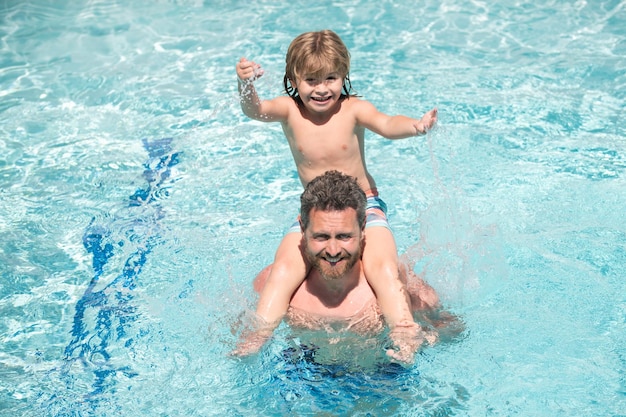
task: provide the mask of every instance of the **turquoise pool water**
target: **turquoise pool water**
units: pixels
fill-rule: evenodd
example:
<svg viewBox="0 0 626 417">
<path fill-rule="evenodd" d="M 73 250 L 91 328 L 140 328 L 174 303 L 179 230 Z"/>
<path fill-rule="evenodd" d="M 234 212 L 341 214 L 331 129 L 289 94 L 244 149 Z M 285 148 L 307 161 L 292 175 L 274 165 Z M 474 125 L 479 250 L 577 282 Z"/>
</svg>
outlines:
<svg viewBox="0 0 626 417">
<path fill-rule="evenodd" d="M 526 2 L 435 1 L 250 2 L 152 1 L 1 1 L 0 10 L 0 416 L 280 416 L 284 415 L 435 416 L 626 416 L 626 156 L 626 3 L 622 1 Z M 299 32 L 326 28 L 337 31 L 352 51 L 352 87 L 384 111 L 418 116 L 436 105 L 441 113 L 439 127 L 426 138 L 391 142 L 371 135 L 367 138 L 368 164 L 387 203 L 399 249 L 416 262 L 416 269 L 438 290 L 447 308 L 462 317 L 467 330 L 460 339 L 425 348 L 408 370 L 384 364 L 372 366 L 319 366 L 283 356 L 293 342 L 286 327 L 259 356 L 241 362 L 228 358 L 240 315 L 255 304 L 249 281 L 271 260 L 281 237 L 295 215 L 301 189 L 280 127 L 249 121 L 238 109 L 234 65 L 244 55 L 263 64 L 267 73 L 258 86 L 264 97 L 280 94 L 286 47 Z M 347 340 L 346 360 L 373 354 Z"/>
</svg>

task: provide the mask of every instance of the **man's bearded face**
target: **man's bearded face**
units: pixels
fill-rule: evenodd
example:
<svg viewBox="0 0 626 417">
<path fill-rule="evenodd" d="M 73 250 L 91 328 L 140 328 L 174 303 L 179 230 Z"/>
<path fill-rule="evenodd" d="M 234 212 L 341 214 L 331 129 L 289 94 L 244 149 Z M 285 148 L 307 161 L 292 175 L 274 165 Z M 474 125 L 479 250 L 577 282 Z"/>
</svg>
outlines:
<svg viewBox="0 0 626 417">
<path fill-rule="evenodd" d="M 312 266 L 319 271 L 323 278 L 330 280 L 340 279 L 354 266 L 361 256 L 362 250 L 362 230 L 358 222 L 355 209 L 349 209 L 338 211 L 325 211 L 313 209 L 310 214 L 310 224 L 304 232 L 304 252 L 307 259 Z"/>
</svg>

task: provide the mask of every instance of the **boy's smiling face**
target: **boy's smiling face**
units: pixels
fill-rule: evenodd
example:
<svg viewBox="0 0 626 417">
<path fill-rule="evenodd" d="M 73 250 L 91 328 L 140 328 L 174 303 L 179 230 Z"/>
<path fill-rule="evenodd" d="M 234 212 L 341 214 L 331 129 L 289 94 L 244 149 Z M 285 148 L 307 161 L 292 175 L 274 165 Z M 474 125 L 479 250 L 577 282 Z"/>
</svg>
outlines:
<svg viewBox="0 0 626 417">
<path fill-rule="evenodd" d="M 341 97 L 343 86 L 343 77 L 337 72 L 326 74 L 305 74 L 301 77 L 297 77 L 296 87 L 299 95 L 304 105 L 310 112 L 318 114 L 331 111 L 338 102 Z"/>
</svg>

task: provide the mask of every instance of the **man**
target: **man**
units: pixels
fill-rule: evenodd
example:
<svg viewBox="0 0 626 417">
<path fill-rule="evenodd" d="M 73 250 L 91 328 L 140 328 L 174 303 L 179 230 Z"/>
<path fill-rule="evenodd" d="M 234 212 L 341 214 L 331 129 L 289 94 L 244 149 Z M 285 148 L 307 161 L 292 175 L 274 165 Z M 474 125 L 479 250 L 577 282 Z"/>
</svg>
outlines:
<svg viewBox="0 0 626 417">
<path fill-rule="evenodd" d="M 384 329 L 383 318 L 374 293 L 365 278 L 361 260 L 362 252 L 365 244 L 366 196 L 354 178 L 335 171 L 329 171 L 309 182 L 301 197 L 301 209 L 300 222 L 303 236 L 301 246 L 305 258 L 312 267 L 305 280 L 292 296 L 286 318 L 290 326 L 321 330 L 332 324 L 333 329 L 341 328 L 358 333 L 377 333 Z M 412 363 L 414 354 L 427 337 L 419 325 L 412 321 L 398 324 L 392 329 L 390 335 L 395 347 L 387 351 L 388 355 L 397 361 Z M 406 286 L 412 290 L 405 292 L 406 302 L 415 310 L 435 309 L 440 302 L 434 290 L 420 279 L 404 265 L 400 274 Z M 232 354 L 245 355 L 257 351 L 270 336 L 278 323 L 263 323 L 251 334 L 246 335 Z M 255 278 L 254 287 L 257 292 L 261 290 L 270 271 L 271 264 Z"/>
</svg>

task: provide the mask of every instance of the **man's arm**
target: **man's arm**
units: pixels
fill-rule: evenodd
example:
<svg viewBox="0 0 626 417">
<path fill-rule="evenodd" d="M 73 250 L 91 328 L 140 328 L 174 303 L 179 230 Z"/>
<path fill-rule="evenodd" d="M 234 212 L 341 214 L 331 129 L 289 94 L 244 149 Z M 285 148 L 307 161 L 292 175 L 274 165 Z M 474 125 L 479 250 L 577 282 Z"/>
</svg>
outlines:
<svg viewBox="0 0 626 417">
<path fill-rule="evenodd" d="M 257 307 L 255 315 L 255 321 L 252 325 L 252 329 L 242 333 L 236 347 L 231 353 L 231 355 L 238 356 L 247 356 L 258 352 L 271 337 L 274 331 L 281 321 L 288 309 L 290 300 L 293 295 L 299 286 L 292 282 L 281 280 L 279 283 L 277 279 L 270 279 L 271 271 L 274 265 L 270 265 L 261 271 L 255 279 L 253 283 L 254 290 L 260 294 L 260 298 Z"/>
<path fill-rule="evenodd" d="M 386 352 L 388 356 L 397 361 L 404 363 L 413 363 L 415 354 L 424 342 L 424 335 L 420 325 L 415 322 L 410 307 L 411 301 L 405 285 L 396 274 L 389 274 L 389 277 L 397 277 L 396 279 L 376 280 L 368 280 L 376 295 L 381 310 L 390 329 L 390 337 L 395 349 L 390 349 Z"/>
</svg>

